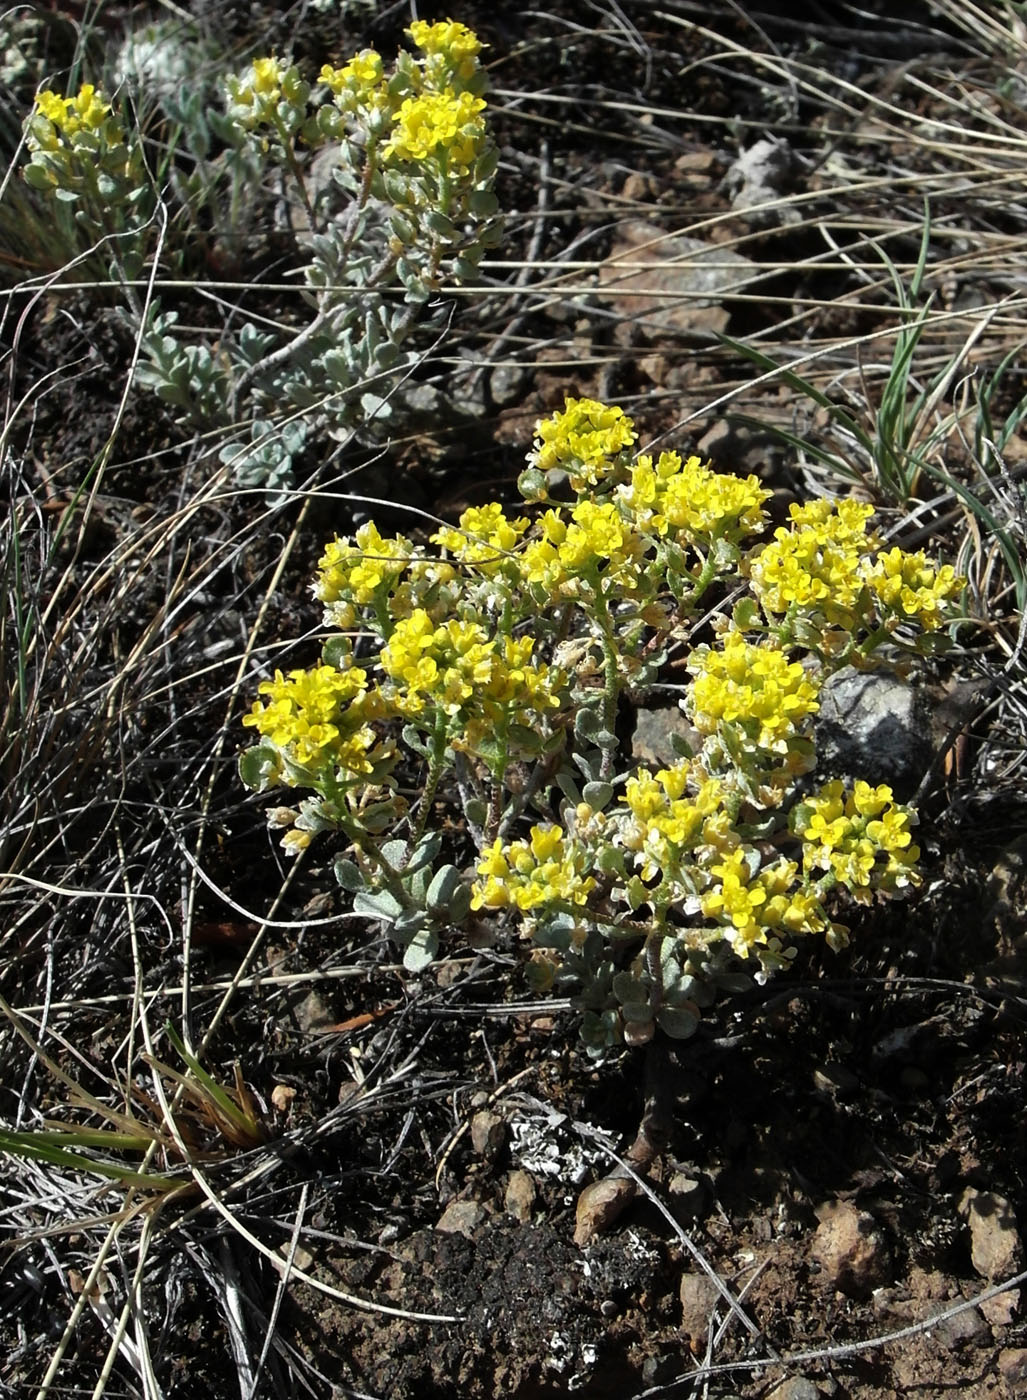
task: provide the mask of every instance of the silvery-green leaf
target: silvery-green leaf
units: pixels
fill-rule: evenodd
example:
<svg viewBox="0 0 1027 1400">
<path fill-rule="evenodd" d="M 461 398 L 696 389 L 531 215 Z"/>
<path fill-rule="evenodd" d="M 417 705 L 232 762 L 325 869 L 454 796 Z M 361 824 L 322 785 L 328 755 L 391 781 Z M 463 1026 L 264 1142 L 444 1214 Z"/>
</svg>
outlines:
<svg viewBox="0 0 1027 1400">
<path fill-rule="evenodd" d="M 610 801 L 613 796 L 614 790 L 613 785 L 604 781 L 590 781 L 585 784 L 582 790 L 582 796 L 585 802 L 596 811 L 602 811 Z"/>
<path fill-rule="evenodd" d="M 680 1007 L 669 1007 L 663 1006 L 656 1012 L 656 1019 L 658 1026 L 674 1039 L 686 1039 L 694 1034 L 700 1022 L 698 1011 Z"/>
<path fill-rule="evenodd" d="M 428 895 L 428 907 L 434 910 L 438 909 L 445 910 L 455 890 L 463 882 L 459 871 L 451 864 L 444 864 L 435 874 L 430 885 Z"/>
<path fill-rule="evenodd" d="M 386 842 L 381 846 L 381 854 L 385 862 L 394 869 L 401 868 L 406 858 L 408 846 L 406 841 L 400 839 Z"/>
<path fill-rule="evenodd" d="M 409 855 L 405 868 L 408 873 L 419 869 L 434 862 L 438 855 L 442 845 L 442 835 L 437 832 L 427 832 L 418 842 Z"/>
<path fill-rule="evenodd" d="M 438 934 L 429 929 L 425 929 L 417 934 L 407 946 L 403 955 L 403 965 L 406 970 L 412 973 L 420 972 L 432 962 L 438 950 Z"/>
<path fill-rule="evenodd" d="M 621 1003 L 636 1002 L 643 1003 L 648 1007 L 649 1001 L 647 989 L 644 983 L 638 977 L 627 971 L 617 973 L 613 980 L 613 993 Z"/>
<path fill-rule="evenodd" d="M 353 912 L 392 923 L 403 911 L 402 905 L 390 892 L 382 890 L 370 892 L 360 892 L 355 895 L 353 902 Z"/>
<path fill-rule="evenodd" d="M 398 916 L 393 924 L 392 933 L 396 940 L 403 941 L 414 938 L 425 929 L 427 922 L 427 917 L 423 910 L 407 910 Z"/>
<path fill-rule="evenodd" d="M 335 877 L 340 887 L 349 892 L 356 893 L 364 888 L 365 880 L 358 866 L 352 861 L 340 855 L 334 862 L 334 871 Z"/>
<path fill-rule="evenodd" d="M 366 391 L 360 398 L 361 408 L 368 419 L 376 418 L 382 420 L 390 418 L 392 410 L 388 400 L 372 393 Z"/>
</svg>

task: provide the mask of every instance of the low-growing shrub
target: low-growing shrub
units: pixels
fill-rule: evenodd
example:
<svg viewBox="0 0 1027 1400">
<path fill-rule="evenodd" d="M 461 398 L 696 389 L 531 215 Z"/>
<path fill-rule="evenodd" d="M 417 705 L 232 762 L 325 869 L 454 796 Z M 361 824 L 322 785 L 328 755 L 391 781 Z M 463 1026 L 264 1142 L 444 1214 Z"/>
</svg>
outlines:
<svg viewBox="0 0 1027 1400">
<path fill-rule="evenodd" d="M 583 1013 L 582 1034 L 591 1053 L 651 1038 L 657 1028 L 686 1038 L 715 997 L 790 964 L 802 937 L 821 936 L 837 948 L 847 936 L 836 915 L 843 898 L 867 903 L 917 885 L 916 814 L 883 785 L 816 783 L 813 724 L 824 679 L 843 665 L 869 668 L 942 646 L 962 586 L 951 567 L 882 543 L 873 529 L 873 508 L 852 499 L 792 505 L 790 522 L 765 539 L 767 491 L 755 477 L 737 478 L 671 452 L 634 455 L 635 427 L 619 408 L 568 398 L 565 410 L 541 422 L 521 487 L 524 509 L 509 515 L 498 502 L 472 508 L 424 544 L 381 535 L 373 523 L 327 545 L 313 589 L 333 630 L 320 665 L 267 679 L 245 723 L 261 737 L 240 759 L 243 781 L 260 792 L 286 787 L 308 795 L 269 814 L 291 852 L 332 831 L 347 844 L 334 869 L 355 910 L 383 924 L 414 972 L 437 956 L 442 934 L 488 918 L 532 944 L 528 975 L 534 988 L 571 990 Z M 644 696 L 671 661 L 684 661 L 690 678 L 680 701 L 695 734 L 677 762 L 657 771 L 624 768 L 615 729 L 620 698 Z"/>
<path fill-rule="evenodd" d="M 416 21 L 408 28 L 416 53 L 401 51 L 390 69 L 376 50 L 364 49 L 339 68 L 325 64 L 313 83 L 284 59 L 263 56 L 226 80 L 221 111 L 212 109 L 205 89 L 159 90 L 155 99 L 175 146 L 164 162 L 165 188 L 146 163 L 141 133 L 94 84 L 86 84 L 71 98 L 40 91 L 26 130 L 26 181 L 60 210 L 63 252 L 110 260 L 110 282 L 122 290 L 124 311 L 142 350 L 135 378 L 197 426 L 234 429 L 220 451 L 241 485 L 278 489 L 291 483 L 294 460 L 314 434 L 347 432 L 394 414 L 407 376 L 445 331 L 445 307 L 425 308 L 440 287 L 474 279 L 482 255 L 499 237 L 498 203 L 492 187 L 499 157 L 487 127 L 479 39 L 462 23 Z M 175 312 L 142 303 L 137 280 L 157 245 L 158 209 L 167 196 L 179 210 L 159 250 L 163 261 L 174 268 L 211 219 L 223 254 L 237 259 L 257 190 L 282 189 L 296 266 L 288 269 L 310 314 L 295 329 L 281 330 L 266 316 L 256 319 L 225 300 L 225 319 L 208 337 L 180 333 Z"/>
</svg>

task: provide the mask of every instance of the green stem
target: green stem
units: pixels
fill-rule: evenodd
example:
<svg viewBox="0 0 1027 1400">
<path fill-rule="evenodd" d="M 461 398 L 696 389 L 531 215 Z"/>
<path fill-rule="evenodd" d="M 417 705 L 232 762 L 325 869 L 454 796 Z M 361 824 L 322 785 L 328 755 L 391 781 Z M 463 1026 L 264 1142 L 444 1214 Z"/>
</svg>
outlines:
<svg viewBox="0 0 1027 1400">
<path fill-rule="evenodd" d="M 273 117 L 273 123 L 282 145 L 286 163 L 303 204 L 312 234 L 317 231 L 314 208 L 295 154 L 295 149 L 292 137 L 286 130 L 279 114 L 275 111 Z"/>
<path fill-rule="evenodd" d="M 599 638 L 603 654 L 604 670 L 604 684 L 602 702 L 602 732 L 606 737 L 605 741 L 600 741 L 602 756 L 600 779 L 606 781 L 613 775 L 617 754 L 617 744 L 615 736 L 617 709 L 620 691 L 620 680 L 613 622 L 603 592 L 597 570 L 591 579 L 595 603 L 595 619 L 599 627 Z"/>
<path fill-rule="evenodd" d="M 445 770 L 445 758 L 449 735 L 449 729 L 446 715 L 441 710 L 436 714 L 435 726 L 430 742 L 426 783 L 418 807 L 416 824 L 410 837 L 411 849 L 417 845 L 424 833 L 439 783 Z"/>
</svg>

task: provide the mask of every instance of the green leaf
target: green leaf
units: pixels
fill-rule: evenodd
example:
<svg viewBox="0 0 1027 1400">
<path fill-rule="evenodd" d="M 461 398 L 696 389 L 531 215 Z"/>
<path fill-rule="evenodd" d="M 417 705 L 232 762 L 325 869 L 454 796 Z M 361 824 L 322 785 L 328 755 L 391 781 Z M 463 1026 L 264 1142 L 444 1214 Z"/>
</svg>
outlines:
<svg viewBox="0 0 1027 1400">
<path fill-rule="evenodd" d="M 389 891 L 381 890 L 380 891 L 362 892 L 357 893 L 353 901 L 353 912 L 391 923 L 403 912 L 403 906 Z"/>
<path fill-rule="evenodd" d="M 394 869 L 403 869 L 407 854 L 407 842 L 400 839 L 385 842 L 381 847 L 381 855 L 385 862 Z"/>
<path fill-rule="evenodd" d="M 427 832 L 418 842 L 411 852 L 404 868 L 406 873 L 411 873 L 433 863 L 437 857 L 442 845 L 442 835 L 437 832 Z"/>
<path fill-rule="evenodd" d="M 433 914 L 447 914 L 457 893 L 464 886 L 463 878 L 459 870 L 450 863 L 440 867 L 433 878 L 427 892 L 426 907 Z"/>
<path fill-rule="evenodd" d="M 357 893 L 365 888 L 365 880 L 358 866 L 352 861 L 340 855 L 334 862 L 334 875 L 341 888 L 351 893 Z"/>
<path fill-rule="evenodd" d="M 603 781 L 590 781 L 585 784 L 582 791 L 582 796 L 585 802 L 596 811 L 603 811 L 614 795 L 614 788 L 611 783 Z"/>
<path fill-rule="evenodd" d="M 700 1023 L 698 1008 L 692 1009 L 681 1007 L 669 1007 L 663 1006 L 656 1013 L 656 1022 L 663 1031 L 674 1039 L 683 1040 L 693 1036 Z"/>
<path fill-rule="evenodd" d="M 397 941 L 405 941 L 415 939 L 427 926 L 427 916 L 423 910 L 408 910 L 399 915 L 393 924 L 392 933 Z"/>
<path fill-rule="evenodd" d="M 403 957 L 403 965 L 406 970 L 412 973 L 417 973 L 423 970 L 432 962 L 438 951 L 439 942 L 437 933 L 431 930 L 424 930 L 418 933 L 405 949 Z"/>
<path fill-rule="evenodd" d="M 263 792 L 277 785 L 282 771 L 281 757 L 277 748 L 267 738 L 257 745 L 246 750 L 240 755 L 238 764 L 240 777 L 244 785 L 259 792 Z"/>
</svg>

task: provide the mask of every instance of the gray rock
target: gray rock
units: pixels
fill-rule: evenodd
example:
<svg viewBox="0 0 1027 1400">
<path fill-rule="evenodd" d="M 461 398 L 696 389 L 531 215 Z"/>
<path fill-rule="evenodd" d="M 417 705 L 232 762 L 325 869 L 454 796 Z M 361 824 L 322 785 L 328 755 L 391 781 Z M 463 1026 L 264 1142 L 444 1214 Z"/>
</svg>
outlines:
<svg viewBox="0 0 1027 1400">
<path fill-rule="evenodd" d="M 518 1169 L 510 1173 L 505 1193 L 504 1204 L 506 1212 L 519 1222 L 524 1223 L 530 1221 L 537 1194 L 534 1181 L 528 1172 Z"/>
<path fill-rule="evenodd" d="M 796 163 L 791 149 L 786 141 L 763 139 L 742 153 L 729 168 L 724 179 L 724 187 L 731 196 L 734 210 L 746 216 L 752 225 L 762 227 L 796 224 L 801 221 L 801 212 L 791 204 L 785 203 L 796 173 Z M 777 203 L 776 208 L 756 208 Z"/>
<path fill-rule="evenodd" d="M 600 264 L 598 299 L 649 334 L 663 332 L 718 333 L 727 328 L 729 315 L 720 303 L 725 292 L 742 292 L 756 280 L 760 270 L 754 262 L 732 250 L 689 237 L 669 235 L 658 226 L 636 219 L 625 224 L 609 256 Z"/>
<path fill-rule="evenodd" d="M 712 1316 L 721 1294 L 713 1282 L 706 1274 L 683 1274 L 680 1285 L 680 1296 L 682 1307 L 681 1333 L 698 1346 L 704 1345 Z"/>
<path fill-rule="evenodd" d="M 777 1386 L 767 1395 L 766 1400 L 822 1400 L 822 1391 L 812 1382 L 803 1378 L 789 1378 Z"/>
<path fill-rule="evenodd" d="M 822 690 L 815 732 L 818 757 L 818 773 L 892 785 L 898 797 L 911 796 L 930 762 L 931 752 L 925 702 L 920 691 L 890 672 L 865 673 L 846 667 L 828 679 Z"/>
<path fill-rule="evenodd" d="M 1019 1314 L 1021 1309 L 1021 1296 L 1019 1290 L 1013 1289 L 993 1297 L 986 1299 L 979 1304 L 979 1310 L 993 1330 L 1011 1325 Z"/>
<path fill-rule="evenodd" d="M 471 1239 L 475 1231 L 485 1218 L 486 1213 L 483 1206 L 478 1201 L 458 1200 L 450 1203 L 446 1208 L 435 1227 L 438 1233 L 462 1234 Z"/>
<path fill-rule="evenodd" d="M 700 1217 L 704 1208 L 706 1197 L 706 1191 L 702 1181 L 682 1172 L 676 1172 L 669 1184 L 669 1190 L 675 1215 L 680 1219 L 696 1220 Z"/>
<path fill-rule="evenodd" d="M 475 1114 L 471 1120 L 470 1133 L 473 1150 L 480 1156 L 493 1157 L 503 1146 L 506 1133 L 506 1125 L 502 1117 L 488 1110 L 482 1110 Z"/>
<path fill-rule="evenodd" d="M 674 747 L 673 736 L 677 736 L 695 753 L 702 746 L 702 737 L 678 708 L 643 709 L 638 710 L 632 740 L 632 757 L 641 764 L 655 768 L 671 765 L 681 760 L 681 756 Z"/>
<path fill-rule="evenodd" d="M 1009 1395 L 1014 1396 L 1022 1396 L 1027 1390 L 1027 1348 L 1009 1348 L 1001 1351 L 998 1358 L 998 1369 Z"/>
<path fill-rule="evenodd" d="M 988 1326 L 978 1307 L 967 1307 L 931 1327 L 931 1334 L 939 1347 L 945 1351 L 950 1351 L 961 1346 L 978 1344 L 988 1339 Z M 952 1307 L 957 1298 L 937 1305 L 932 1311 L 943 1312 Z"/>
</svg>

